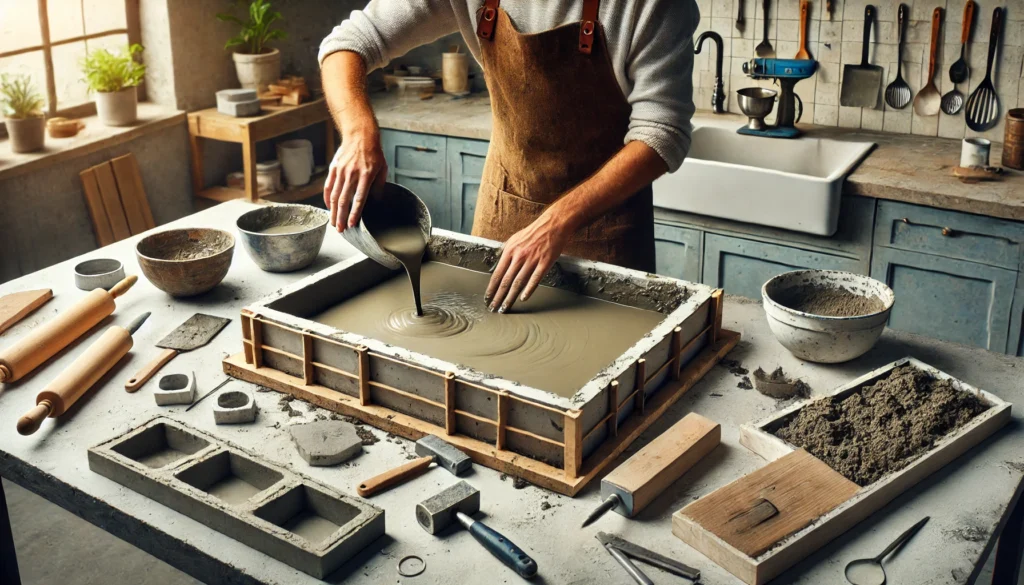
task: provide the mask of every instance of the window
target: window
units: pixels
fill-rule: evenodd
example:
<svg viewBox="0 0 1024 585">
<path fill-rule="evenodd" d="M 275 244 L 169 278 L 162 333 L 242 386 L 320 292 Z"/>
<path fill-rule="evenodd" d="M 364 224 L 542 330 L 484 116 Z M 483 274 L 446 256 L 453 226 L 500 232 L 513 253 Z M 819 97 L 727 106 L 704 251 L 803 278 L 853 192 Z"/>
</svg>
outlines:
<svg viewBox="0 0 1024 585">
<path fill-rule="evenodd" d="M 95 110 L 79 68 L 79 61 L 86 51 L 99 48 L 118 49 L 140 41 L 138 12 L 139 0 L 0 0 L 0 72 L 30 75 L 34 83 L 46 100 L 47 115 L 84 116 L 94 114 Z"/>
</svg>

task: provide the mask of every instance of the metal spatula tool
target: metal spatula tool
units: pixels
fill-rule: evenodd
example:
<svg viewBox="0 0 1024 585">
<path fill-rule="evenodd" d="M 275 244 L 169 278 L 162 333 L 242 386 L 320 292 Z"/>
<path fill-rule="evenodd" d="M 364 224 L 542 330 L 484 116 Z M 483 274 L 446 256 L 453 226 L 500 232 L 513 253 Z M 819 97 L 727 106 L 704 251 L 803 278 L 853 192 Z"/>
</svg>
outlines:
<svg viewBox="0 0 1024 585">
<path fill-rule="evenodd" d="M 885 101 L 891 107 L 897 109 L 903 109 L 911 102 L 911 89 L 902 76 L 902 60 L 908 8 L 906 5 L 901 3 L 898 10 L 898 40 L 897 73 L 895 80 L 886 87 L 885 94 Z"/>
<path fill-rule="evenodd" d="M 763 40 L 755 48 L 756 56 L 762 58 L 772 58 L 776 56 L 775 50 L 769 41 L 769 16 L 770 0 L 763 0 Z"/>
<path fill-rule="evenodd" d="M 991 78 L 993 63 L 1002 27 L 1003 9 L 997 6 L 994 10 L 990 38 L 986 74 L 985 78 L 969 97 L 965 106 L 965 114 L 967 126 L 978 133 L 991 129 L 998 123 L 1000 111 L 1000 103 Z"/>
<path fill-rule="evenodd" d="M 878 107 L 883 78 L 883 69 L 879 66 L 870 64 L 868 60 L 869 56 L 870 38 L 874 20 L 877 14 L 874 6 L 868 4 L 865 8 L 865 21 L 863 38 L 862 61 L 859 65 L 851 64 L 845 64 L 840 99 L 840 105 L 848 107 L 856 107 L 876 109 Z"/>
</svg>

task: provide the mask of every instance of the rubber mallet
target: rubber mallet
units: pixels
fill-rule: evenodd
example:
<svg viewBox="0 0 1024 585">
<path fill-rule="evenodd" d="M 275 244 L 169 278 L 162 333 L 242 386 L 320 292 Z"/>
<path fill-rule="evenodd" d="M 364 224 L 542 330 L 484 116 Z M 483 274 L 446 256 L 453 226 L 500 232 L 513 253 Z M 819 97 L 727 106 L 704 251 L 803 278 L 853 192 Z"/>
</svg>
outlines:
<svg viewBox="0 0 1024 585">
<path fill-rule="evenodd" d="M 426 435 L 416 442 L 415 452 L 422 456 L 403 465 L 380 474 L 360 484 L 357 488 L 357 493 L 362 497 L 369 497 L 388 488 L 405 482 L 425 472 L 433 461 L 456 476 L 471 468 L 472 463 L 468 456 L 458 449 L 434 435 Z"/>
<path fill-rule="evenodd" d="M 456 522 L 466 528 L 474 538 L 496 557 L 522 577 L 529 579 L 536 575 L 538 567 L 536 562 L 507 538 L 484 524 L 470 517 L 480 509 L 480 491 L 465 481 L 460 481 L 416 506 L 416 520 L 429 534 L 437 534 Z"/>
</svg>

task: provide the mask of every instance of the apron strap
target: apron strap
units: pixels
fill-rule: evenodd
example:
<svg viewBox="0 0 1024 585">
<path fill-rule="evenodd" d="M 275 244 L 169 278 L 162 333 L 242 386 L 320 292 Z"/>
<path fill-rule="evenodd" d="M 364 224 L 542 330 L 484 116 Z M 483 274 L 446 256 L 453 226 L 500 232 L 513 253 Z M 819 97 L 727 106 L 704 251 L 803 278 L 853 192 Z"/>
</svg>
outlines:
<svg viewBox="0 0 1024 585">
<path fill-rule="evenodd" d="M 497 10 L 501 0 L 485 0 L 478 23 L 477 32 L 478 37 L 485 40 L 492 40 L 497 19 Z"/>
<path fill-rule="evenodd" d="M 594 37 L 598 20 L 598 16 L 600 0 L 584 0 L 583 11 L 583 18 L 581 24 L 579 40 L 579 51 L 584 54 L 590 54 L 594 43 Z"/>
</svg>

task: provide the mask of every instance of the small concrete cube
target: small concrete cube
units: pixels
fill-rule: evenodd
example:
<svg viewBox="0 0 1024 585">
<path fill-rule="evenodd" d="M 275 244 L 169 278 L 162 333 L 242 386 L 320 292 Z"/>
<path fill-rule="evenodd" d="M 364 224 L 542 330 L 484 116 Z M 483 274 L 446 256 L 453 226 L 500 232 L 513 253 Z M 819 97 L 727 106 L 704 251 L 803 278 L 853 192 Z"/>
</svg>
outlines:
<svg viewBox="0 0 1024 585">
<path fill-rule="evenodd" d="M 236 89 L 227 89 L 216 92 L 217 101 L 232 102 L 247 102 L 255 100 L 258 100 L 258 94 L 255 89 L 238 88 Z"/>
<path fill-rule="evenodd" d="M 229 390 L 219 395 L 213 409 L 216 424 L 230 424 L 251 423 L 256 419 L 257 408 L 253 394 L 248 390 Z"/>
<path fill-rule="evenodd" d="M 154 397 L 156 404 L 162 406 L 182 404 L 190 404 L 193 402 L 196 388 L 196 382 L 194 372 L 189 374 L 173 374 L 162 376 L 159 382 L 158 388 L 154 390 Z"/>
<path fill-rule="evenodd" d="M 241 117 L 258 115 L 261 111 L 261 101 L 257 100 L 245 102 L 232 102 L 218 101 L 217 107 L 219 112 L 223 114 L 235 117 Z"/>
<path fill-rule="evenodd" d="M 298 452 L 307 463 L 314 466 L 330 466 L 339 464 L 361 453 L 362 449 L 362 440 L 358 435 L 355 428 L 352 424 L 342 421 L 325 420 L 289 426 L 289 430 Z"/>
</svg>

